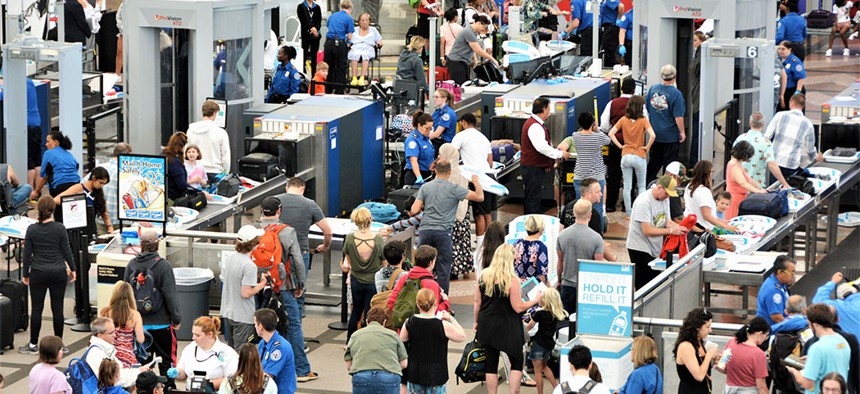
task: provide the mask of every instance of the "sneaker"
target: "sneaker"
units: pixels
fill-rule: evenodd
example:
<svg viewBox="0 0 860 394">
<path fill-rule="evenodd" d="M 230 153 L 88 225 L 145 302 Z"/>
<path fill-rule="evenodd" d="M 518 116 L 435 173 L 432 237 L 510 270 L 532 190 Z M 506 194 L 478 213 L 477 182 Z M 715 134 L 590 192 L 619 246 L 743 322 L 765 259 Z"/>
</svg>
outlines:
<svg viewBox="0 0 860 394">
<path fill-rule="evenodd" d="M 300 376 L 297 377 L 297 382 L 306 382 L 318 379 L 319 375 L 314 372 L 310 372 L 306 375 Z"/>
<path fill-rule="evenodd" d="M 851 54 L 850 49 L 848 48 L 844 48 L 842 54 L 844 56 L 850 56 Z"/>
<path fill-rule="evenodd" d="M 36 345 L 30 344 L 28 343 L 18 349 L 19 353 L 23 354 L 27 354 L 38 355 L 38 348 Z"/>
<path fill-rule="evenodd" d="M 353 76 L 352 81 L 351 79 L 350 85 L 354 85 L 352 86 L 358 85 L 359 82 L 358 81 L 357 77 Z"/>
<path fill-rule="evenodd" d="M 362 85 L 360 86 L 366 85 L 365 77 L 364 76 L 360 76 L 358 80 L 358 85 Z"/>
<path fill-rule="evenodd" d="M 825 53 L 826 58 L 827 57 L 831 57 L 832 55 L 832 49 L 827 49 Z"/>
<path fill-rule="evenodd" d="M 850 40 L 852 40 L 857 39 L 860 32 L 854 32 L 847 38 Z"/>
</svg>

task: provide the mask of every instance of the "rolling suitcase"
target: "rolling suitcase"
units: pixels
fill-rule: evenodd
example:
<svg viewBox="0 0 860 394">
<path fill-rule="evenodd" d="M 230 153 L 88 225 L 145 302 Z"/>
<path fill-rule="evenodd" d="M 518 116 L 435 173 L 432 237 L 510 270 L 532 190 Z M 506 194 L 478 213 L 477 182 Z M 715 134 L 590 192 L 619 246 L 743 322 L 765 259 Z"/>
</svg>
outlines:
<svg viewBox="0 0 860 394">
<path fill-rule="evenodd" d="M 28 303 L 28 296 L 27 287 L 20 281 L 9 279 L 0 279 L 0 293 L 10 299 L 12 303 L 12 317 L 4 316 L 3 318 L 12 322 L 13 331 L 21 330 L 23 331 L 27 330 L 29 324 Z"/>
<path fill-rule="evenodd" d="M 407 206 L 407 201 L 410 196 L 416 195 L 419 189 L 411 187 L 405 187 L 407 188 L 398 189 L 390 192 L 388 198 L 390 203 L 396 206 L 398 211 L 401 212 L 411 209 L 411 206 Z"/>
<path fill-rule="evenodd" d="M 276 168 L 278 164 L 278 158 L 270 154 L 257 152 L 259 153 L 252 153 L 239 159 L 239 174 L 241 175 L 257 181 L 264 182 L 268 179 L 277 176 L 278 172 Z"/>
<path fill-rule="evenodd" d="M 12 302 L 7 296 L 0 295 L 0 354 L 3 354 L 6 349 L 13 349 L 13 346 L 15 326 L 12 321 L 14 315 L 13 310 Z"/>
</svg>

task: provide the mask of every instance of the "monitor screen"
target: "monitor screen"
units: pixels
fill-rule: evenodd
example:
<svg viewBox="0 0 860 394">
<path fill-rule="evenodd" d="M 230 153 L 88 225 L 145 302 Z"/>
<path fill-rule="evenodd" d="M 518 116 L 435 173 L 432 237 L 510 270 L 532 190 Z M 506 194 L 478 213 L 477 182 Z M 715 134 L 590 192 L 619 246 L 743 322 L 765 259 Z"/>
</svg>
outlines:
<svg viewBox="0 0 860 394">
<path fill-rule="evenodd" d="M 529 80 L 542 64 L 551 62 L 551 58 L 547 56 L 537 58 L 524 62 L 519 62 L 510 64 L 511 74 L 510 78 L 513 83 L 526 83 L 530 82 Z"/>
<path fill-rule="evenodd" d="M 227 111 L 227 101 L 223 99 L 209 97 L 205 100 L 212 101 L 218 104 L 220 108 L 216 115 L 215 122 L 221 129 L 226 129 Z"/>
</svg>

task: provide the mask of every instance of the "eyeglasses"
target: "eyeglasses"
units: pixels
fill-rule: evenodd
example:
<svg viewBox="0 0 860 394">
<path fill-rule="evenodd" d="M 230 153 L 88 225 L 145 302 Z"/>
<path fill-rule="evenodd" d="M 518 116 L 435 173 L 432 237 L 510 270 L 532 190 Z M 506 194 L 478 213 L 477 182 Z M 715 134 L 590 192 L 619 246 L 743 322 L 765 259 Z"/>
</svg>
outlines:
<svg viewBox="0 0 860 394">
<path fill-rule="evenodd" d="M 782 270 L 782 272 L 784 272 L 792 276 L 795 276 L 796 274 L 796 272 L 794 271 Z"/>
</svg>

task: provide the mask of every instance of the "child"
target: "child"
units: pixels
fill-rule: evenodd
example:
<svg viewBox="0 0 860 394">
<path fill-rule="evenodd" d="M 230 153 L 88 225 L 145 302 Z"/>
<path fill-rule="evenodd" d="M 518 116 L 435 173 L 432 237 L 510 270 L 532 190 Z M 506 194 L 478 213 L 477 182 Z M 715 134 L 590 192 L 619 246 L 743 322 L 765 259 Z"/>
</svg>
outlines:
<svg viewBox="0 0 860 394">
<path fill-rule="evenodd" d="M 541 309 L 531 314 L 531 320 L 528 325 L 529 329 L 538 323 L 538 330 L 532 339 L 532 345 L 528 357 L 533 362 L 538 394 L 543 394 L 543 372 L 551 383 L 551 387 L 555 387 L 557 383 L 552 371 L 547 365 L 555 345 L 555 338 L 558 323 L 565 320 L 569 314 L 564 309 L 561 302 L 559 292 L 554 288 L 550 287 L 545 290 L 543 298 L 538 302 Z"/>
<path fill-rule="evenodd" d="M 393 289 L 393 285 L 388 289 L 388 284 L 395 272 L 400 271 L 393 283 L 396 284 L 404 274 L 405 276 L 411 267 L 407 267 L 408 262 L 405 262 L 406 244 L 401 241 L 393 241 L 386 244 L 383 250 L 383 254 L 388 265 L 380 269 L 375 275 L 375 282 L 378 293 Z"/>
<path fill-rule="evenodd" d="M 716 212 L 717 210 L 716 216 L 720 219 L 725 220 L 724 215 L 726 211 L 731 205 L 731 194 L 725 191 L 723 191 L 717 195 L 717 203 Z"/>
<path fill-rule="evenodd" d="M 313 81 L 318 82 L 326 82 L 329 69 L 329 65 L 325 62 L 319 62 L 317 65 L 317 69 L 316 73 L 313 78 Z M 325 85 L 319 84 L 315 84 L 314 95 L 325 95 Z"/>
<path fill-rule="evenodd" d="M 101 363 L 99 367 L 98 380 L 99 393 L 106 394 L 128 394 L 128 392 L 121 387 L 116 385 L 119 378 L 120 371 L 120 367 L 113 359 L 105 358 Z"/>
<path fill-rule="evenodd" d="M 203 186 L 207 185 L 207 176 L 203 164 L 198 161 L 202 159 L 202 155 L 198 146 L 193 144 L 188 144 L 185 148 L 185 160 L 184 164 L 187 174 L 187 180 L 188 186 L 199 189 Z"/>
</svg>

